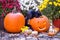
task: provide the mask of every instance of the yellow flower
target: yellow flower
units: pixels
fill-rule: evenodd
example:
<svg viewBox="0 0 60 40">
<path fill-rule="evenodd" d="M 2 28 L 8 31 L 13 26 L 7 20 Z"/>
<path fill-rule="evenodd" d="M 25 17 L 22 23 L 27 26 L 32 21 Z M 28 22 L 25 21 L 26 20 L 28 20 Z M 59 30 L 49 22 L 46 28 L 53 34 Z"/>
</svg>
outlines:
<svg viewBox="0 0 60 40">
<path fill-rule="evenodd" d="M 60 2 L 60 0 L 55 0 L 58 2 Z"/>
<path fill-rule="evenodd" d="M 45 0 L 43 1 L 48 2 L 50 0 Z"/>
<path fill-rule="evenodd" d="M 40 5 L 38 5 L 38 9 L 41 11 L 46 8 L 49 1 L 50 0 L 44 0 L 42 4 Z"/>
<path fill-rule="evenodd" d="M 52 5 L 52 2 L 49 2 L 50 5 Z"/>
<path fill-rule="evenodd" d="M 60 11 L 59 12 L 60 14 Z"/>
<path fill-rule="evenodd" d="M 43 2 L 42 6 L 43 5 L 47 5 L 48 3 L 47 2 Z"/>
<path fill-rule="evenodd" d="M 56 7 L 57 5 L 57 3 L 55 1 L 53 2 Z"/>
<path fill-rule="evenodd" d="M 60 5 L 60 3 L 56 3 L 58 4 L 59 7 Z"/>
<path fill-rule="evenodd" d="M 46 5 L 42 5 L 43 10 L 45 7 L 46 9 Z"/>
<path fill-rule="evenodd" d="M 41 11 L 45 8 L 47 7 L 44 5 L 40 5 L 42 6 L 38 6 L 39 10 Z"/>
<path fill-rule="evenodd" d="M 21 28 L 22 33 L 23 32 L 29 29 L 29 27 L 27 26 L 23 26 L 25 27 Z"/>
</svg>

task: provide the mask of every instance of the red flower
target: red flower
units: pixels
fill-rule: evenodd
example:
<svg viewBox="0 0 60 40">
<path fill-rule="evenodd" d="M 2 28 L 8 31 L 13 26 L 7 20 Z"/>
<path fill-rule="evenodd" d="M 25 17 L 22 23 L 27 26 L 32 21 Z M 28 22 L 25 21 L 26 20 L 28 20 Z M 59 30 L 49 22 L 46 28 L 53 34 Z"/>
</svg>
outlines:
<svg viewBox="0 0 60 40">
<path fill-rule="evenodd" d="M 2 13 L 1 16 L 4 17 L 4 13 Z"/>
<path fill-rule="evenodd" d="M 12 9 L 13 7 L 13 3 L 8 3 L 6 6 L 7 8 Z"/>
<path fill-rule="evenodd" d="M 0 2 L 2 6 L 3 11 L 5 13 L 10 12 L 8 11 L 12 11 L 12 10 L 14 7 L 15 6 L 17 11 L 20 11 L 20 6 L 18 0 L 0 0 Z M 2 12 L 2 16 L 4 16 L 4 14 Z M 7 9 L 8 9 L 10 10 L 6 10 Z"/>
</svg>

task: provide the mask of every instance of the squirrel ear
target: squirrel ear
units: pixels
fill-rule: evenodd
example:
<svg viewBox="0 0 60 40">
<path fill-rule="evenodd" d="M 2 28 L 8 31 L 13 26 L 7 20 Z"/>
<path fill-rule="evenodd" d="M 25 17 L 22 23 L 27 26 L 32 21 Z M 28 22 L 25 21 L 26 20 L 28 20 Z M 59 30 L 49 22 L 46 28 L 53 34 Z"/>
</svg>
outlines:
<svg viewBox="0 0 60 40">
<path fill-rule="evenodd" d="M 30 19 L 33 17 L 34 10 L 32 9 L 31 9 L 27 12 L 27 16 L 29 20 Z"/>
<path fill-rule="evenodd" d="M 35 10 L 35 17 L 37 17 L 37 18 L 43 15 L 42 14 L 38 9 L 36 12 Z"/>
</svg>

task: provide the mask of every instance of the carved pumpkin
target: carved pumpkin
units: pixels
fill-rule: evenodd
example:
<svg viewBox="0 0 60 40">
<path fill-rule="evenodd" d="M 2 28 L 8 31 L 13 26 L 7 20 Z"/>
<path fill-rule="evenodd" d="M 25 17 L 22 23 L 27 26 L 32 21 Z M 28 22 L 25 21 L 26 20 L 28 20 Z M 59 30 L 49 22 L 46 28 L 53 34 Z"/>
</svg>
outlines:
<svg viewBox="0 0 60 40">
<path fill-rule="evenodd" d="M 25 25 L 25 20 L 24 16 L 20 13 L 11 13 L 7 14 L 4 20 L 4 28 L 9 32 L 14 32 L 12 33 L 16 32 L 20 32 L 21 28 Z"/>
<path fill-rule="evenodd" d="M 33 29 L 39 32 L 44 32 L 48 30 L 50 25 L 50 23 L 47 17 L 43 15 L 37 18 L 35 16 L 34 18 L 30 19 L 29 23 Z"/>
</svg>

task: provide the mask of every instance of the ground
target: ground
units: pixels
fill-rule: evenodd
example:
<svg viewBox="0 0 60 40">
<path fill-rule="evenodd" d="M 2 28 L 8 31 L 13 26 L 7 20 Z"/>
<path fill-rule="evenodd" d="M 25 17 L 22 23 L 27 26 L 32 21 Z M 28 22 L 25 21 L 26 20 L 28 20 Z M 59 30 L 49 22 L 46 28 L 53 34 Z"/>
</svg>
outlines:
<svg viewBox="0 0 60 40">
<path fill-rule="evenodd" d="M 20 33 L 12 34 L 14 33 L 9 33 L 2 31 L 0 31 L 0 40 L 60 40 L 60 33 L 59 33 L 55 36 L 54 37 L 50 37 L 45 34 L 44 33 L 44 37 L 40 32 L 39 36 L 40 35 L 38 38 L 32 37 L 31 36 L 25 37 L 24 34 Z"/>
</svg>

